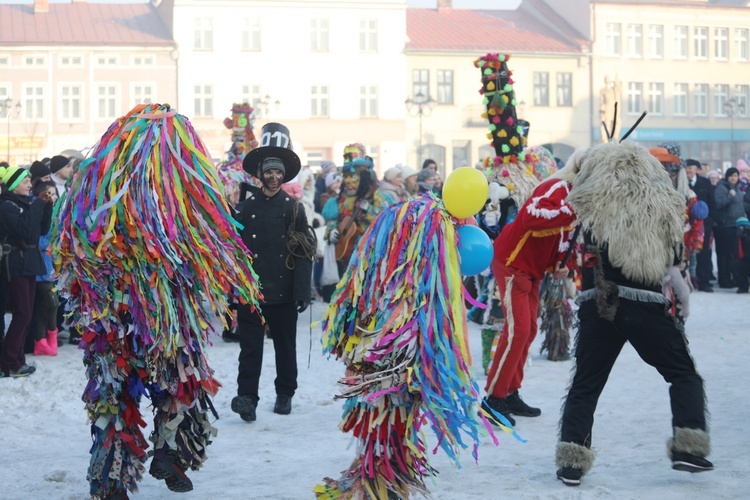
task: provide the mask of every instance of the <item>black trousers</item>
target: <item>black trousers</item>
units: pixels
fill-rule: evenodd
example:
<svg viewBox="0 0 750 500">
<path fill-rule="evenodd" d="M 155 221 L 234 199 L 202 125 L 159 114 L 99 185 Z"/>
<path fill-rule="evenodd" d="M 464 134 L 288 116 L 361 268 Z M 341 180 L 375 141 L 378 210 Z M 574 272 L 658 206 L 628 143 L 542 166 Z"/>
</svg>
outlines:
<svg viewBox="0 0 750 500">
<path fill-rule="evenodd" d="M 718 227 L 714 229 L 714 235 L 716 244 L 717 266 L 717 275 L 719 288 L 732 288 L 737 285 L 733 281 L 731 266 L 729 260 L 732 246 L 736 244 L 736 227 Z"/>
<path fill-rule="evenodd" d="M 699 287 L 705 287 L 709 285 L 710 277 L 712 273 L 712 256 L 711 237 L 713 233 L 713 223 L 704 225 L 704 237 L 702 250 L 697 255 L 696 275 L 697 275 Z"/>
<path fill-rule="evenodd" d="M 274 346 L 276 370 L 275 388 L 277 395 L 284 395 L 293 396 L 297 387 L 296 330 L 298 314 L 295 306 L 292 302 L 283 304 L 263 305 L 262 311 L 270 330 Z M 238 386 L 238 395 L 248 395 L 258 400 L 259 383 L 263 361 L 263 347 L 265 331 L 265 327 L 261 322 L 260 315 L 251 312 L 249 307 L 240 305 L 238 311 L 238 331 L 240 338 L 239 371 L 237 380 Z"/>
<path fill-rule="evenodd" d="M 0 362 L 2 369 L 6 375 L 11 371 L 18 371 L 26 362 L 24 347 L 32 317 L 35 297 L 36 281 L 36 276 L 16 276 L 9 282 L 11 308 L 12 308 L 12 318 L 5 337 Z"/>
<path fill-rule="evenodd" d="M 582 302 L 578 312 L 580 323 L 575 354 L 577 368 L 564 406 L 561 427 L 561 441 L 591 447 L 594 415 L 598 400 L 614 364 L 626 341 L 630 342 L 642 359 L 657 370 L 669 385 L 673 427 L 707 430 L 703 380 L 697 373 L 681 328 L 669 313 L 667 304 L 633 301 L 620 298 L 619 308 L 613 322 L 605 320 L 598 315 L 595 300 Z"/>
<path fill-rule="evenodd" d="M 739 291 L 748 291 L 750 287 L 750 256 L 747 256 L 743 259 L 730 258 L 730 263 L 731 269 L 737 286 Z"/>
</svg>

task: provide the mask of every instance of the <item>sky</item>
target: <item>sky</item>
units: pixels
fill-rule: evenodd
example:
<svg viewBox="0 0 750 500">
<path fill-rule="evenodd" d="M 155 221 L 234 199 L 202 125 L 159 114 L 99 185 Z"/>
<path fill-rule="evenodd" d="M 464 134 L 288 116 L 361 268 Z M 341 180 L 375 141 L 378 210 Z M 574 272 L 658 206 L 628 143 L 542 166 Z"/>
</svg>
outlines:
<svg viewBox="0 0 750 500">
<path fill-rule="evenodd" d="M 532 344 L 521 393 L 526 402 L 543 410 L 538 418 L 517 417 L 516 431 L 528 442 L 521 443 L 508 434 L 498 433 L 499 446 L 494 446 L 488 436 L 482 437 L 477 465 L 468 452 L 460 455 L 462 468 L 453 467 L 442 450 L 428 458 L 439 474 L 426 482 L 435 500 L 538 499 L 576 500 L 621 499 L 659 500 L 730 499 L 747 498 L 750 475 L 750 435 L 746 431 L 750 405 L 747 389 L 750 329 L 747 321 L 748 295 L 737 295 L 734 290 L 716 289 L 716 293 L 693 292 L 686 334 L 699 373 L 704 377 L 709 410 L 714 471 L 694 475 L 672 470 L 664 445 L 672 432 L 667 383 L 626 345 L 613 369 L 596 410 L 592 440 L 598 459 L 580 487 L 567 487 L 555 478 L 554 454 L 559 414 L 574 361 L 554 362 L 539 354 L 541 335 Z M 338 429 L 343 403 L 333 398 L 338 392 L 337 380 L 345 373 L 342 362 L 322 356 L 320 327 L 310 328 L 310 322 L 321 319 L 324 304 L 317 303 L 298 320 L 299 389 L 293 400 L 292 415 L 274 415 L 274 359 L 271 341 L 266 340 L 257 422 L 246 423 L 230 410 L 230 401 L 236 394 L 238 344 L 224 343 L 218 336 L 206 354 L 223 386 L 213 401 L 221 418 L 211 423 L 219 430 L 202 469 L 188 473 L 195 487 L 191 493 L 171 494 L 163 483 L 146 474 L 132 500 L 183 500 L 314 499 L 312 488 L 325 477 L 337 477 L 354 459 L 355 443 Z M 66 343 L 55 357 L 28 357 L 37 367 L 36 373 L 24 379 L 0 379 L 0 497 L 18 500 L 77 500 L 89 498 L 86 477 L 91 439 L 81 395 L 86 383 L 80 350 Z M 472 324 L 469 337 L 477 385 L 484 387 L 485 379 L 480 366 L 480 330 Z M 147 423 L 153 419 L 146 399 L 140 404 Z M 434 448 L 435 436 L 425 427 L 428 449 Z"/>
</svg>

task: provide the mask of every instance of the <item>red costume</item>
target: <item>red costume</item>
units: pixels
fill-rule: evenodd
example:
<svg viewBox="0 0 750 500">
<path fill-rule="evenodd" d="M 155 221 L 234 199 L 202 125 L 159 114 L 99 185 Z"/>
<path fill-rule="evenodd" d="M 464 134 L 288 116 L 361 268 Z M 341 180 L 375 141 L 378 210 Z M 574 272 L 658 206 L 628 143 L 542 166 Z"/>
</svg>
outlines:
<svg viewBox="0 0 750 500">
<path fill-rule="evenodd" d="M 486 387 L 487 395 L 502 399 L 520 388 L 523 377 L 523 366 L 531 343 L 537 332 L 537 314 L 540 284 L 546 272 L 552 272 L 556 264 L 561 261 L 569 245 L 570 233 L 575 221 L 575 213 L 565 200 L 570 190 L 570 183 L 558 178 L 550 178 L 539 185 L 524 204 L 514 222 L 506 226 L 494 242 L 494 254 L 492 270 L 499 287 L 502 305 L 506 320 L 497 350 L 491 363 Z"/>
</svg>

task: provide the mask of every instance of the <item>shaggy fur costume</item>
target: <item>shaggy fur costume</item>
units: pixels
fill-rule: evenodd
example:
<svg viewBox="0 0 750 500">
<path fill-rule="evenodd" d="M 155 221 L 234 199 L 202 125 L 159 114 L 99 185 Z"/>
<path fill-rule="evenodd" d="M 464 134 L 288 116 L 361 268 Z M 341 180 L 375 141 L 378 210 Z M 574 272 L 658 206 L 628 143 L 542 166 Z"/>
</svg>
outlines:
<svg viewBox="0 0 750 500">
<path fill-rule="evenodd" d="M 584 475 L 591 470 L 595 459 L 595 452 L 589 448 L 578 444 L 567 442 L 559 442 L 556 447 L 556 463 L 557 467 L 573 467 L 581 469 Z"/>
<path fill-rule="evenodd" d="M 672 460 L 673 451 L 685 452 L 698 457 L 707 457 L 710 453 L 710 438 L 707 432 L 699 429 L 682 428 L 676 427 L 674 430 L 674 437 L 667 440 L 667 447 L 668 457 Z"/>
<path fill-rule="evenodd" d="M 682 244 L 683 237 L 682 216 L 685 210 L 685 199 L 673 188 L 671 180 L 658 161 L 644 148 L 628 142 L 622 143 L 604 143 L 593 147 L 583 154 L 581 166 L 568 199 L 577 214 L 579 223 L 592 232 L 596 243 L 608 245 L 609 258 L 614 267 L 621 268 L 623 275 L 628 279 L 650 285 L 660 286 L 667 267 L 672 265 L 675 255 L 675 248 Z"/>
</svg>

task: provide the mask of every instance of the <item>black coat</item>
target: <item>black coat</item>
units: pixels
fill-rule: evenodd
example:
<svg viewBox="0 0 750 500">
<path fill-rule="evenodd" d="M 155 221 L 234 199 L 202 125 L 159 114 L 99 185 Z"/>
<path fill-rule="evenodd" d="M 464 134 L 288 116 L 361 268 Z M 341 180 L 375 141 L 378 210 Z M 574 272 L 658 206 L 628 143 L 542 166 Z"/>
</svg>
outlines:
<svg viewBox="0 0 750 500">
<path fill-rule="evenodd" d="M 312 260 L 298 256 L 303 254 L 298 247 L 294 253 L 299 257 L 292 257 L 293 269 L 287 268 L 287 257 L 289 253 L 287 246 L 287 233 L 290 225 L 294 222 L 294 228 L 312 240 L 303 205 L 281 190 L 269 199 L 259 188 L 251 187 L 249 191 L 248 198 L 238 204 L 239 221 L 244 225 L 241 235 L 245 244 L 254 255 L 253 267 L 258 275 L 265 304 L 275 304 L 292 303 L 298 301 L 311 301 Z M 293 213 L 295 205 L 299 206 L 296 218 L 293 222 Z"/>
<path fill-rule="evenodd" d="M 17 276 L 28 276 L 47 275 L 47 270 L 39 246 L 40 236 L 49 232 L 53 205 L 40 199 L 32 201 L 30 197 L 23 197 L 5 190 L 0 196 L 0 240 L 4 240 L 12 249 L 7 262 L 2 263 L 7 267 L 9 280 Z"/>
</svg>

